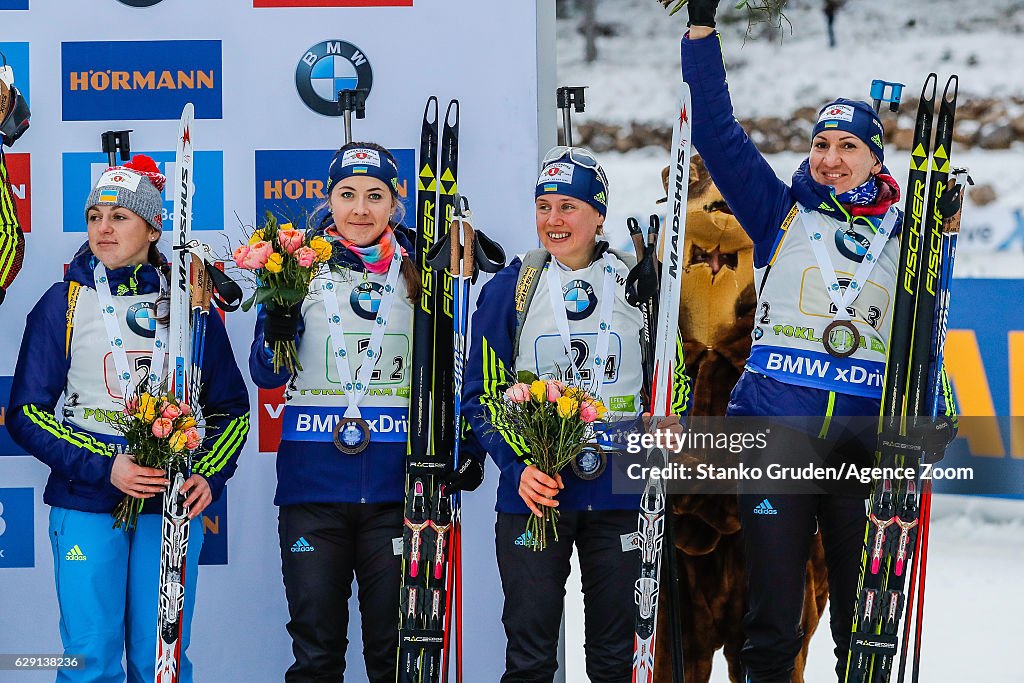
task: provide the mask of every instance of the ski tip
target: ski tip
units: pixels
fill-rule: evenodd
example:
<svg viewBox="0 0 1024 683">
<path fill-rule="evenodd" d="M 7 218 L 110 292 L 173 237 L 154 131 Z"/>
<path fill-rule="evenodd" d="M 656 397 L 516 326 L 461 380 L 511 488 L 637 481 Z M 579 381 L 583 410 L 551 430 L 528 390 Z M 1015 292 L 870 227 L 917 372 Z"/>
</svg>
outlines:
<svg viewBox="0 0 1024 683">
<path fill-rule="evenodd" d="M 937 73 L 933 72 L 928 75 L 925 81 L 924 85 L 922 89 L 921 99 L 926 102 L 934 100 L 937 89 L 938 77 Z"/>
<path fill-rule="evenodd" d="M 453 128 L 457 126 L 459 121 L 460 106 L 458 99 L 452 99 L 448 105 L 445 117 L 445 123 L 446 127 Z"/>
<path fill-rule="evenodd" d="M 436 96 L 432 95 L 428 97 L 425 107 L 423 119 L 427 124 L 437 124 L 439 109 L 438 99 Z"/>
<path fill-rule="evenodd" d="M 184 105 L 182 112 L 181 118 L 186 119 L 190 121 L 194 118 L 194 107 L 193 103 L 189 102 Z"/>
<path fill-rule="evenodd" d="M 943 102 L 951 104 L 956 101 L 958 90 L 958 75 L 953 74 L 948 79 L 943 92 Z"/>
</svg>

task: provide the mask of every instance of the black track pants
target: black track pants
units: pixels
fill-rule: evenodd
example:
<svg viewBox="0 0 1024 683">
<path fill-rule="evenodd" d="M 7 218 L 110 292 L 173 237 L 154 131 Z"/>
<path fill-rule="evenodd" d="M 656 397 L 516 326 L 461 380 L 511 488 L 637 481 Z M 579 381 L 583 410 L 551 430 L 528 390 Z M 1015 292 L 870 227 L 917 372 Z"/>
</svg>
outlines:
<svg viewBox="0 0 1024 683">
<path fill-rule="evenodd" d="M 812 540 L 819 523 L 825 552 L 830 592 L 831 627 L 840 681 L 845 671 L 866 520 L 864 498 L 852 496 L 788 494 L 740 494 L 739 514 L 742 521 L 749 604 L 744 620 L 745 644 L 742 650 L 743 664 L 752 683 L 789 683 L 803 636 L 800 626 L 803 607 L 806 565 Z"/>
<path fill-rule="evenodd" d="M 501 683 L 550 683 L 557 669 L 556 654 L 573 543 L 579 553 L 585 609 L 585 654 L 588 679 L 593 683 L 621 683 L 631 679 L 634 625 L 633 590 L 639 567 L 639 557 L 635 548 L 623 552 L 623 542 L 637 531 L 637 511 L 564 511 L 558 522 L 559 542 L 552 542 L 550 534 L 548 548 L 538 552 L 517 542 L 524 533 L 527 515 L 498 513 L 496 525 L 496 550 L 504 597 L 502 620 L 507 637 L 506 668 Z M 579 649 L 580 643 L 567 642 L 566 650 Z"/>
<path fill-rule="evenodd" d="M 394 683 L 396 673 L 401 557 L 395 554 L 393 541 L 401 536 L 403 521 L 402 504 L 358 504 L 337 503 L 281 506 L 279 514 L 279 532 L 284 582 L 290 617 L 287 629 L 292 639 L 295 661 L 284 677 L 290 683 L 329 681 L 336 683 L 344 679 L 348 623 L 348 601 L 352 593 L 352 578 L 356 577 L 362 626 L 363 656 L 370 683 Z"/>
</svg>

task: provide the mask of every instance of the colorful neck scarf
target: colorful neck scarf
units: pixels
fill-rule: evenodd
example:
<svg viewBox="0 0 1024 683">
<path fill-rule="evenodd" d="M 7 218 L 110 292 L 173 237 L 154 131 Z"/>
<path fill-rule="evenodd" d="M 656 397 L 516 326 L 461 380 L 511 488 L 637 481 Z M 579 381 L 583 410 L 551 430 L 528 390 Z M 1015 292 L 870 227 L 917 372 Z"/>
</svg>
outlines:
<svg viewBox="0 0 1024 683">
<path fill-rule="evenodd" d="M 859 186 L 845 192 L 837 196 L 838 203 L 845 205 L 853 205 L 866 206 L 874 203 L 878 195 L 879 190 L 876 181 L 874 177 L 869 177 L 869 179 Z"/>
<path fill-rule="evenodd" d="M 339 235 L 339 242 L 359 258 L 369 272 L 376 274 L 381 274 L 387 272 L 396 248 L 400 249 L 403 257 L 407 256 L 405 249 L 400 246 L 391 226 L 388 225 L 376 243 L 366 246 L 359 246 Z"/>
</svg>

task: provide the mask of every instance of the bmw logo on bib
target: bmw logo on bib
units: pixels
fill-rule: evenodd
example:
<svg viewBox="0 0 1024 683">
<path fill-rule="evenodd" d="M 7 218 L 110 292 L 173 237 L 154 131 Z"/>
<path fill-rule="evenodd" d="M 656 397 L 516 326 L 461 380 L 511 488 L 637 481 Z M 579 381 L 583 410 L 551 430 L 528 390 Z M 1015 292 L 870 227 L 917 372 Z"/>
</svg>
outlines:
<svg viewBox="0 0 1024 683">
<path fill-rule="evenodd" d="M 364 53 L 351 43 L 336 39 L 321 42 L 309 48 L 297 65 L 295 75 L 296 86 L 301 99 L 310 109 L 327 116 L 342 116 L 338 100 L 338 91 L 361 89 L 369 92 L 372 87 L 373 76 L 370 64 Z"/>
<path fill-rule="evenodd" d="M 156 331 L 155 307 L 153 303 L 149 302 L 140 302 L 132 305 L 128 310 L 126 314 L 126 322 L 131 331 L 137 335 L 146 338 L 154 338 Z"/>
<path fill-rule="evenodd" d="M 350 304 L 354 312 L 360 317 L 367 320 L 375 320 L 379 309 L 384 287 L 380 283 L 372 282 L 363 282 L 353 289 L 350 295 Z"/>
<path fill-rule="evenodd" d="M 586 319 L 596 309 L 597 299 L 593 287 L 587 281 L 577 279 L 569 282 L 563 289 L 563 297 L 568 319 L 574 321 Z"/>
<path fill-rule="evenodd" d="M 840 253 L 848 259 L 859 263 L 863 260 L 869 249 L 870 245 L 870 241 L 867 237 L 862 235 L 851 229 L 843 231 L 836 231 L 835 236 L 835 240 L 836 246 Z"/>
</svg>

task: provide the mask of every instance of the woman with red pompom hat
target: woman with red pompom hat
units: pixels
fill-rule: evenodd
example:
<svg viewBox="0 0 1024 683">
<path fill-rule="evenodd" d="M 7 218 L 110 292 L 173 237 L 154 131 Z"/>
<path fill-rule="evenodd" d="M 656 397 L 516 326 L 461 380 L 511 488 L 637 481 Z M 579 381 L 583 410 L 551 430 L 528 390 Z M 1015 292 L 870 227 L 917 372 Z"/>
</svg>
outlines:
<svg viewBox="0 0 1024 683">
<path fill-rule="evenodd" d="M 42 499 L 50 506 L 49 529 L 64 651 L 85 658 L 84 668 L 59 670 L 57 681 L 152 681 L 154 677 L 161 534 L 161 495 L 167 482 L 163 470 L 137 465 L 109 418 L 124 410 L 126 399 L 142 384 L 159 385 L 167 367 L 168 263 L 156 248 L 162 229 L 164 178 L 151 158 L 139 155 L 126 165 L 107 169 L 93 188 L 85 205 L 88 239 L 72 260 L 63 281 L 51 286 L 29 314 L 12 386 L 6 425 L 15 442 L 52 469 Z M 179 681 L 192 682 L 192 666 L 186 654 L 194 604 L 198 558 L 204 534 L 199 514 L 221 495 L 248 433 L 248 394 L 219 316 L 211 315 L 208 323 L 199 402 L 205 419 L 206 444 L 197 452 L 192 474 L 181 489 L 192 522 L 187 556 Z M 113 511 L 126 495 L 144 502 L 134 529 L 114 528 Z M 111 353 L 114 345 L 126 353 Z M 63 396 L 61 414 L 55 408 Z"/>
</svg>

